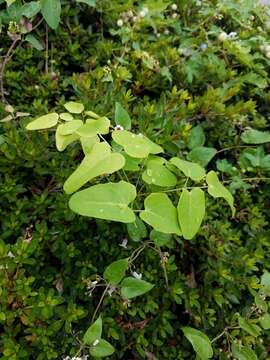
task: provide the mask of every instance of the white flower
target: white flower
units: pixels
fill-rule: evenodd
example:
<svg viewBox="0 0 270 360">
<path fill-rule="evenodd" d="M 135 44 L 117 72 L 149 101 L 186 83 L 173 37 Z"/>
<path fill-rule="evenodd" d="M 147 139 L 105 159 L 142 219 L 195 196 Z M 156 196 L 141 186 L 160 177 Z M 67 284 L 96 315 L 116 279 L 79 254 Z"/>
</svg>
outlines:
<svg viewBox="0 0 270 360">
<path fill-rule="evenodd" d="M 170 33 L 168 29 L 165 29 L 164 32 L 165 35 L 169 35 L 169 33 Z"/>
<path fill-rule="evenodd" d="M 132 276 L 135 278 L 140 280 L 141 278 L 142 280 L 142 274 L 140 273 L 139 275 L 138 273 L 134 271 L 133 273 L 132 271 Z"/>
<path fill-rule="evenodd" d="M 120 131 L 125 129 L 120 125 L 116 125 L 114 128 L 115 131 Z"/>
<path fill-rule="evenodd" d="M 100 341 L 97 339 L 93 342 L 93 346 L 96 346 Z"/>
<path fill-rule="evenodd" d="M 111 296 L 116 289 L 115 287 L 110 287 L 108 291 L 109 296 Z"/>
<path fill-rule="evenodd" d="M 123 239 L 121 243 L 119 243 L 119 247 L 120 246 L 124 248 L 127 248 L 128 240 L 127 239 Z"/>
<path fill-rule="evenodd" d="M 132 19 L 133 22 L 135 23 L 137 20 L 137 16 L 133 16 Z"/>
<path fill-rule="evenodd" d="M 228 34 L 228 38 L 230 39 L 234 39 L 237 35 L 237 33 L 235 32 L 231 32 Z"/>
<path fill-rule="evenodd" d="M 155 35 L 159 38 L 161 34 L 159 33 L 158 33 Z"/>
<path fill-rule="evenodd" d="M 9 251 L 7 255 L 8 257 L 13 258 L 16 256 L 10 251 Z"/>
<path fill-rule="evenodd" d="M 144 10 L 146 9 L 142 9 L 139 13 L 139 15 L 138 13 L 139 17 L 143 17 L 142 18 L 146 16 L 147 15 L 147 11 Z"/>
<path fill-rule="evenodd" d="M 177 6 L 174 2 L 171 6 L 171 9 L 175 11 L 176 9 L 177 11 Z"/>
<path fill-rule="evenodd" d="M 225 32 L 221 32 L 218 37 L 219 41 L 223 42 L 223 41 L 227 40 L 228 36 L 229 35 Z"/>
<path fill-rule="evenodd" d="M 176 19 L 178 15 L 177 13 L 173 13 L 172 16 L 173 19 Z"/>
<path fill-rule="evenodd" d="M 123 25 L 123 20 L 122 19 L 118 19 L 117 21 L 117 25 L 118 27 L 122 27 Z"/>
<path fill-rule="evenodd" d="M 133 11 L 132 10 L 128 10 L 127 12 L 127 16 L 131 18 L 132 18 L 133 14 Z"/>
</svg>

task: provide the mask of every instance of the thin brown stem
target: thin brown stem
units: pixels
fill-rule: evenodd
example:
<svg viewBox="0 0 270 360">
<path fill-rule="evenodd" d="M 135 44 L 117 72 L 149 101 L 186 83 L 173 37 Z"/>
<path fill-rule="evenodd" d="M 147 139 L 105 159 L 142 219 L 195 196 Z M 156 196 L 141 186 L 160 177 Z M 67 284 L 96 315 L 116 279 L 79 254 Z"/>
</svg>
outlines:
<svg viewBox="0 0 270 360">
<path fill-rule="evenodd" d="M 92 318 L 91 322 L 93 323 L 98 312 L 101 306 L 105 296 L 108 290 L 110 285 L 108 284 L 103 292 L 98 304 L 92 317 Z"/>
</svg>

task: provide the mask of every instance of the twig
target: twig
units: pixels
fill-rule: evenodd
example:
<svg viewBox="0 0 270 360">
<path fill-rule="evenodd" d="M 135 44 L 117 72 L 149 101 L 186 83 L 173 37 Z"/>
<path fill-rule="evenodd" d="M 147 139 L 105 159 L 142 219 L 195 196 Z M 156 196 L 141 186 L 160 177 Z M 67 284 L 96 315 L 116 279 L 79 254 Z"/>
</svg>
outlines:
<svg viewBox="0 0 270 360">
<path fill-rule="evenodd" d="M 48 65 L 49 57 L 49 53 L 48 53 L 49 51 L 48 46 L 49 48 L 48 33 L 48 26 L 46 23 L 46 31 L 45 46 L 45 73 L 48 74 Z"/>
<path fill-rule="evenodd" d="M 92 317 L 92 321 L 91 322 L 93 323 L 99 309 L 108 290 L 110 285 L 108 284 L 105 289 L 104 292 L 103 292 L 98 304 Z"/>
</svg>

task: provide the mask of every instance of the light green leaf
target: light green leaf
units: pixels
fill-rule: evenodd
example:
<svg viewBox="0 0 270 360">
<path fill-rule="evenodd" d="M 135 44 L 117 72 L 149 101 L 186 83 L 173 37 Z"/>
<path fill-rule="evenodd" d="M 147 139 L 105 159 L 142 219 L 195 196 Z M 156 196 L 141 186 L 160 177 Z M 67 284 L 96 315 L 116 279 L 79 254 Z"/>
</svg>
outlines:
<svg viewBox="0 0 270 360">
<path fill-rule="evenodd" d="M 145 210 L 141 211 L 140 216 L 143 221 L 152 226 L 156 230 L 165 233 L 172 233 L 180 235 L 181 233 L 178 221 L 177 210 L 174 206 L 171 201 L 166 194 L 160 193 L 152 193 L 144 200 Z"/>
<path fill-rule="evenodd" d="M 204 167 L 208 164 L 217 153 L 217 150 L 213 148 L 209 147 L 198 146 L 200 147 L 195 147 L 192 151 L 188 153 L 188 156 L 187 156 L 189 160 L 197 163 Z"/>
<path fill-rule="evenodd" d="M 9 6 L 17 0 L 5 0 L 7 4 L 7 6 Z"/>
<path fill-rule="evenodd" d="M 256 360 L 258 359 L 256 354 L 252 349 L 236 343 L 233 343 L 232 346 L 232 352 L 233 356 L 239 360 Z"/>
<path fill-rule="evenodd" d="M 142 160 L 143 159 L 131 157 L 125 153 L 122 155 L 124 155 L 126 162 L 125 160 L 125 165 L 123 169 L 123 170 L 128 171 L 139 171 L 140 169 L 139 165 Z"/>
<path fill-rule="evenodd" d="M 268 271 L 264 271 L 263 275 L 261 277 L 261 285 L 263 288 L 263 290 L 267 292 L 270 291 L 270 273 Z"/>
<path fill-rule="evenodd" d="M 251 144 L 261 144 L 265 143 L 270 142 L 270 133 L 268 132 L 251 129 L 249 129 L 242 133 L 241 138 L 244 143 Z"/>
<path fill-rule="evenodd" d="M 69 177 L 64 184 L 64 189 L 67 194 L 70 194 L 76 191 L 85 184 L 92 179 L 96 177 L 101 175 L 114 173 L 123 167 L 125 162 L 125 158 L 121 154 L 117 153 L 111 153 L 110 145 L 105 142 L 100 143 L 95 143 L 90 153 L 86 155 L 79 166 Z"/>
<path fill-rule="evenodd" d="M 241 328 L 242 329 L 251 335 L 255 337 L 259 336 L 261 331 L 260 327 L 254 324 L 253 324 L 247 320 L 240 316 L 239 315 L 238 321 L 239 325 Z"/>
<path fill-rule="evenodd" d="M 61 11 L 61 0 L 41 0 L 41 12 L 45 20 L 50 27 L 55 30 L 58 26 L 60 21 Z"/>
<path fill-rule="evenodd" d="M 92 150 L 94 145 L 99 142 L 100 142 L 100 140 L 98 136 L 95 136 L 90 138 L 88 137 L 80 137 L 80 141 L 82 146 L 83 151 L 85 155 L 89 154 Z M 76 134 L 78 137 L 80 136 Z"/>
<path fill-rule="evenodd" d="M 211 344 L 209 338 L 202 332 L 193 328 L 189 327 L 183 327 L 182 329 L 186 338 L 190 341 L 194 350 L 198 355 L 201 360 L 206 360 L 213 357 L 213 352 Z"/>
<path fill-rule="evenodd" d="M 75 0 L 79 3 L 84 3 L 92 7 L 95 7 L 96 5 L 96 0 Z"/>
<path fill-rule="evenodd" d="M 43 50 L 43 45 L 38 41 L 34 35 L 30 34 L 28 34 L 25 38 L 26 41 L 30 43 L 33 47 L 39 51 Z"/>
<path fill-rule="evenodd" d="M 100 339 L 98 343 L 90 348 L 90 352 L 91 356 L 98 358 L 106 357 L 111 355 L 113 354 L 115 350 L 113 346 L 108 342 L 102 339 Z"/>
<path fill-rule="evenodd" d="M 117 125 L 121 125 L 124 129 L 129 130 L 131 127 L 131 121 L 130 117 L 128 113 L 122 106 L 119 102 L 116 102 L 115 105 L 115 124 Z"/>
<path fill-rule="evenodd" d="M 208 185 L 208 193 L 215 198 L 219 198 L 220 197 L 225 199 L 230 206 L 231 208 L 232 214 L 234 217 L 235 213 L 235 209 L 234 204 L 233 206 L 234 200 L 232 194 L 227 190 L 219 180 L 217 175 L 214 171 L 210 171 L 207 175 L 206 177 L 206 181 Z"/>
<path fill-rule="evenodd" d="M 129 236 L 132 240 L 137 242 L 141 240 L 147 236 L 147 229 L 145 225 L 141 219 L 136 216 L 136 219 L 134 223 L 127 224 L 127 229 Z"/>
<path fill-rule="evenodd" d="M 90 326 L 84 335 L 83 340 L 84 344 L 90 345 L 97 340 L 99 340 L 101 339 L 102 331 L 102 320 L 100 315 L 97 320 Z"/>
<path fill-rule="evenodd" d="M 84 109 L 84 105 L 80 103 L 71 101 L 65 104 L 64 105 L 65 109 L 69 112 L 74 114 L 78 114 L 82 113 Z"/>
<path fill-rule="evenodd" d="M 61 126 L 60 124 L 57 128 L 55 135 L 56 141 L 56 146 L 59 152 L 65 150 L 68 145 L 73 142 L 79 139 L 79 136 L 76 134 L 66 135 L 62 135 L 59 130 L 59 129 Z"/>
<path fill-rule="evenodd" d="M 198 188 L 193 188 L 190 192 L 184 188 L 180 197 L 177 209 L 178 211 L 178 217 L 180 225 L 181 230 L 184 238 L 189 240 L 193 238 L 199 230 L 200 226 L 205 214 L 205 199 L 204 192 Z"/>
<path fill-rule="evenodd" d="M 205 137 L 203 129 L 200 124 L 197 126 L 193 127 L 189 133 L 188 140 L 188 146 L 190 149 L 194 149 L 194 148 L 199 146 L 203 146 L 205 141 Z"/>
<path fill-rule="evenodd" d="M 126 298 L 129 299 L 142 295 L 151 290 L 154 286 L 154 285 L 150 283 L 140 279 L 138 279 L 131 277 L 127 277 L 122 281 L 121 286 L 121 295 Z"/>
<path fill-rule="evenodd" d="M 173 157 L 170 161 L 170 163 L 174 165 L 180 170 L 188 177 L 195 181 L 199 181 L 203 179 L 205 175 L 205 170 L 198 164 L 186 161 L 176 157 Z"/>
<path fill-rule="evenodd" d="M 71 196 L 69 203 L 70 209 L 81 215 L 126 223 L 131 223 L 135 221 L 135 216 L 132 210 L 128 206 L 136 197 L 136 188 L 132 184 L 122 181 L 118 183 L 113 183 L 99 184 L 78 192 Z"/>
<path fill-rule="evenodd" d="M 65 121 L 72 121 L 73 119 L 73 118 L 72 114 L 66 112 L 64 113 L 60 113 L 60 116 L 59 114 L 60 119 L 64 120 Z"/>
<path fill-rule="evenodd" d="M 22 7 L 22 16 L 24 16 L 28 18 L 29 19 L 35 16 L 41 10 L 41 6 L 40 1 L 32 1 L 28 3 L 25 3 Z"/>
<path fill-rule="evenodd" d="M 64 124 L 59 125 L 58 130 L 59 128 L 59 134 L 64 135 L 70 135 L 72 134 L 83 125 L 83 122 L 80 120 L 74 120 L 69 122 L 68 122 Z"/>
<path fill-rule="evenodd" d="M 168 244 L 169 244 L 172 239 L 172 236 L 169 234 L 162 233 L 157 231 L 154 229 L 153 229 L 150 234 L 150 239 L 156 243 L 156 245 L 160 246 L 164 246 Z"/>
<path fill-rule="evenodd" d="M 77 133 L 81 136 L 86 137 L 92 137 L 97 135 L 98 134 L 107 134 L 109 131 L 110 124 L 110 120 L 106 117 L 102 117 L 98 119 L 87 119 L 85 124 L 82 127 L 78 129 Z"/>
<path fill-rule="evenodd" d="M 265 315 L 264 313 L 260 319 L 260 323 L 263 329 L 265 330 L 269 330 L 270 328 L 270 317 L 269 313 L 265 313 Z"/>
<path fill-rule="evenodd" d="M 113 285 L 115 285 L 119 284 L 124 277 L 127 269 L 128 269 L 128 259 L 123 259 L 115 261 L 108 266 L 105 270 L 103 275 L 105 279 L 108 282 Z"/>
<path fill-rule="evenodd" d="M 129 156 L 137 158 L 143 158 L 147 157 L 150 153 L 155 154 L 163 152 L 163 149 L 158 145 L 154 143 L 149 139 L 141 134 L 137 135 L 125 130 L 120 131 L 116 131 L 112 132 L 112 136 L 114 141 L 119 145 L 123 146 L 125 151 Z"/>
<path fill-rule="evenodd" d="M 142 174 L 142 178 L 146 183 L 155 185 L 163 187 L 175 186 L 177 182 L 177 180 L 176 176 L 165 167 L 166 160 L 162 158 L 158 157 L 151 159 L 147 162 L 146 169 Z"/>
<path fill-rule="evenodd" d="M 36 130 L 47 129 L 53 127 L 57 124 L 58 120 L 59 117 L 57 113 L 50 113 L 46 115 L 44 115 L 42 116 L 29 123 L 26 127 L 27 130 Z"/>
<path fill-rule="evenodd" d="M 94 119 L 98 119 L 101 117 L 99 115 L 91 111 L 85 111 L 85 115 L 89 116 L 89 117 Z"/>
</svg>

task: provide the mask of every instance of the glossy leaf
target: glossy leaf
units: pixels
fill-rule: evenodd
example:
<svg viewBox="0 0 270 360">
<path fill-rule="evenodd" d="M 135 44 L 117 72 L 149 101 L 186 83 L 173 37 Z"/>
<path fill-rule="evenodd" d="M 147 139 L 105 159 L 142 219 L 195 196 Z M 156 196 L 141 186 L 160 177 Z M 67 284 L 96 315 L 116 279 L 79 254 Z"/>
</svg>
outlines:
<svg viewBox="0 0 270 360">
<path fill-rule="evenodd" d="M 176 157 L 173 157 L 170 161 L 170 163 L 177 167 L 177 168 L 185 174 L 185 176 L 190 178 L 195 181 L 199 181 L 203 179 L 205 175 L 205 170 L 198 164 L 186 161 Z"/>
<path fill-rule="evenodd" d="M 208 193 L 215 198 L 219 198 L 220 197 L 225 199 L 230 206 L 231 208 L 232 213 L 233 217 L 235 214 L 235 208 L 233 204 L 234 202 L 232 194 L 225 187 L 219 180 L 217 175 L 214 171 L 210 171 L 207 175 L 206 177 L 206 181 L 208 185 Z"/>
<path fill-rule="evenodd" d="M 105 279 L 108 282 L 113 285 L 115 285 L 119 284 L 124 277 L 127 269 L 128 269 L 128 259 L 123 259 L 115 261 L 108 266 L 105 270 L 103 275 Z"/>
<path fill-rule="evenodd" d="M 260 319 L 260 324 L 264 330 L 269 330 L 270 328 L 270 317 L 269 313 L 266 313 L 262 315 Z"/>
<path fill-rule="evenodd" d="M 252 349 L 245 346 L 234 343 L 232 345 L 232 353 L 235 358 L 239 360 L 256 360 L 258 359 L 256 354 Z"/>
<path fill-rule="evenodd" d="M 90 345 L 97 340 L 99 340 L 101 339 L 102 331 L 102 320 L 100 316 L 99 316 L 97 320 L 90 326 L 84 335 L 83 340 L 84 344 Z"/>
<path fill-rule="evenodd" d="M 121 286 L 121 295 L 126 298 L 129 299 L 142 295 L 151 290 L 154 286 L 154 285 L 150 283 L 140 279 L 138 279 L 131 277 L 127 277 L 122 281 Z"/>
<path fill-rule="evenodd" d="M 116 102 L 115 105 L 115 124 L 117 125 L 121 125 L 124 129 L 129 130 L 130 130 L 131 126 L 131 121 L 130 117 L 128 113 L 122 106 L 119 102 Z"/>
<path fill-rule="evenodd" d="M 182 193 L 180 197 L 177 209 L 178 213 L 178 217 L 182 234 L 184 238 L 190 240 L 195 236 L 198 231 L 200 227 L 205 214 L 205 198 L 204 193 L 200 188 L 195 188 L 190 191 L 183 189 Z"/>
<path fill-rule="evenodd" d="M 251 144 L 261 144 L 265 143 L 270 142 L 270 132 L 261 131 L 252 129 L 247 129 L 241 136 L 241 138 L 244 143 Z"/>
<path fill-rule="evenodd" d="M 90 349 L 90 352 L 91 356 L 98 358 L 106 357 L 111 355 L 113 354 L 115 350 L 113 346 L 110 343 L 103 339 L 101 339 L 94 347 L 93 345 Z"/>
<path fill-rule="evenodd" d="M 86 137 L 93 137 L 97 135 L 98 134 L 107 134 L 109 131 L 110 124 L 110 120 L 106 117 L 102 117 L 98 119 L 87 119 L 85 124 L 82 127 L 78 129 L 77 133 L 81 136 Z"/>
<path fill-rule="evenodd" d="M 47 129 L 53 127 L 57 124 L 58 120 L 59 117 L 57 113 L 50 113 L 46 115 L 44 115 L 42 116 L 29 123 L 26 127 L 27 130 L 36 130 Z"/>
<path fill-rule="evenodd" d="M 64 105 L 65 109 L 69 112 L 74 114 L 78 114 L 82 113 L 84 109 L 84 105 L 80 103 L 71 101 L 72 102 L 69 102 L 65 104 Z"/>
<path fill-rule="evenodd" d="M 211 343 L 208 337 L 202 332 L 196 329 L 189 327 L 183 327 L 182 329 L 186 338 L 190 341 L 194 350 L 198 355 L 201 360 L 206 360 L 210 358 L 212 358 L 213 354 Z"/>
<path fill-rule="evenodd" d="M 92 179 L 98 176 L 106 174 L 110 174 L 120 169 L 124 166 L 125 160 L 121 154 L 117 153 L 111 153 L 111 148 L 107 143 L 103 142 L 94 144 L 93 148 L 89 154 L 87 154 L 78 167 L 69 177 L 64 184 L 64 189 L 67 194 L 70 194 L 76 191 L 85 184 Z"/>
<path fill-rule="evenodd" d="M 175 186 L 177 182 L 177 179 L 175 175 L 165 167 L 165 159 L 157 157 L 153 159 L 152 159 L 147 162 L 146 169 L 142 174 L 142 178 L 146 183 L 155 185 L 163 187 L 166 187 Z"/>
<path fill-rule="evenodd" d="M 152 226 L 156 230 L 165 233 L 172 233 L 180 235 L 181 233 L 178 221 L 177 210 L 174 206 L 169 198 L 166 194 L 160 193 L 152 193 L 146 198 L 144 202 L 145 210 L 141 211 L 140 216 L 143 221 Z"/>
<path fill-rule="evenodd" d="M 61 9 L 61 0 L 41 0 L 41 12 L 45 20 L 50 27 L 55 30 L 58 26 L 60 21 Z"/>
<path fill-rule="evenodd" d="M 155 154 L 163 152 L 163 149 L 158 145 L 153 142 L 142 134 L 137 135 L 132 133 L 128 131 L 123 130 L 121 131 L 116 131 L 112 132 L 112 136 L 115 142 L 123 147 L 125 151 L 129 156 L 137 158 L 143 158 L 147 157 L 150 153 Z"/>
<path fill-rule="evenodd" d="M 85 216 L 98 218 L 108 220 L 117 221 L 125 223 L 131 223 L 135 221 L 135 216 L 132 210 L 127 206 L 136 198 L 136 188 L 132 184 L 122 181 L 118 183 L 113 183 L 99 184 L 78 192 L 71 196 L 69 203 L 70 209 L 81 215 Z"/>
<path fill-rule="evenodd" d="M 67 112 L 63 112 L 65 113 L 60 113 L 59 115 L 60 119 L 64 120 L 65 121 L 72 121 L 73 119 L 73 118 L 72 114 L 71 114 Z"/>
</svg>

